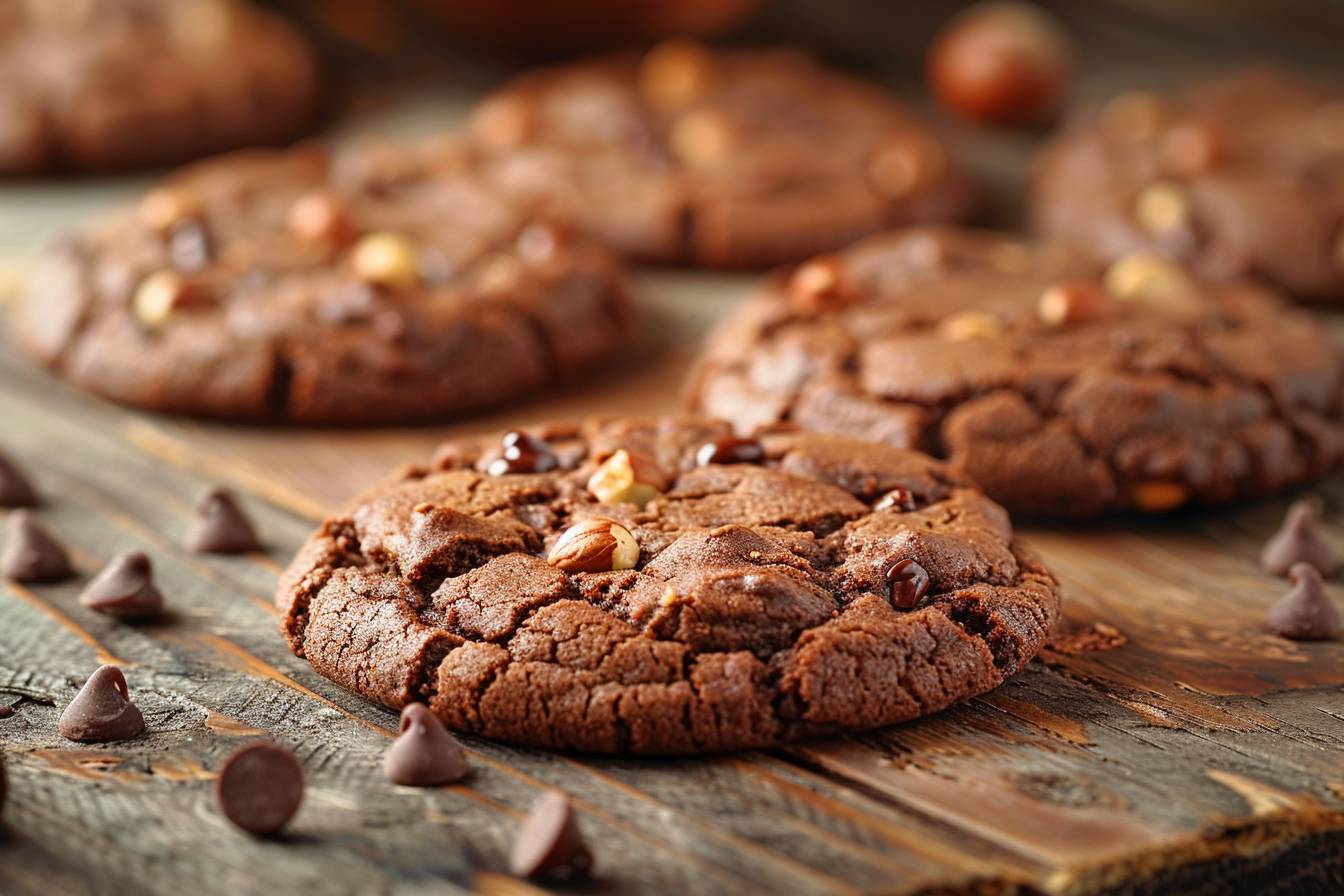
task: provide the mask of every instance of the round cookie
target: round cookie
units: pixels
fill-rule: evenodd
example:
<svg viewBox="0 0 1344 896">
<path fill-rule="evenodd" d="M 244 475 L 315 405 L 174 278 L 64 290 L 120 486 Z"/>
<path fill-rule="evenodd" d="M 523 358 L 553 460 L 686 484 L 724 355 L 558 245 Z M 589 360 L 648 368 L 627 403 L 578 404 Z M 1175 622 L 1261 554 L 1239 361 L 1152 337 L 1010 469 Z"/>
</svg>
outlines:
<svg viewBox="0 0 1344 896">
<path fill-rule="evenodd" d="M 1329 84 L 1268 67 L 1233 71 L 1170 93 L 1136 92 L 1121 94 L 1074 123 L 1042 156 L 1036 170 L 1031 203 L 1036 229 L 1044 236 L 1070 243 L 1108 262 L 1138 249 L 1164 252 L 1211 279 L 1256 276 L 1305 301 L 1344 302 L 1344 83 Z"/>
<path fill-rule="evenodd" d="M 1193 502 L 1219 503 L 1278 490 L 1316 477 L 1339 462 L 1344 441 L 1341 419 L 1341 357 L 1326 332 L 1305 313 L 1292 310 L 1256 285 L 1199 283 L 1175 263 L 1152 254 L 1129 255 L 1102 272 L 1063 249 L 1029 245 L 997 234 L 929 228 L 880 235 L 776 277 L 717 331 L 689 383 L 689 406 L 749 428 L 781 422 L 931 451 L 969 474 L 1014 513 L 1083 517 L 1120 510 L 1165 511 Z"/>
<path fill-rule="evenodd" d="M 47 253 L 12 310 L 11 337 L 21 350 L 80 386 L 117 401 L 156 410 L 234 419 L 322 424 L 362 424 L 436 419 L 492 408 L 568 380 L 623 345 L 633 320 L 620 267 L 610 252 L 485 187 L 470 152 L 460 144 L 441 142 L 412 148 L 377 145 L 349 150 L 332 159 L 314 146 L 285 151 L 253 150 L 204 162 L 177 173 L 137 202 Z"/>
<path fill-rule="evenodd" d="M 961 220 L 972 208 L 970 185 L 937 138 L 895 98 L 879 88 L 827 69 L 799 51 L 714 51 L 679 39 L 657 46 L 644 56 L 600 59 L 525 74 L 483 101 L 470 120 L 471 137 L 497 153 L 494 175 L 510 190 L 529 196 L 543 196 L 611 244 L 642 260 L 725 268 L 759 267 L 801 260 L 887 226 L 911 222 Z"/>
<path fill-rule="evenodd" d="M 50 170 L 103 171 L 173 163 L 236 147 L 289 141 L 303 133 L 314 121 L 318 103 L 318 68 L 315 56 L 299 32 L 279 17 L 237 0 L 9 0 L 0 6 L 0 174 L 30 174 Z"/>
<path fill-rule="evenodd" d="M 998 686 L 1039 651 L 1060 608 L 1056 580 L 1014 537 L 1007 515 L 959 473 L 918 452 L 821 434 L 780 432 L 736 440 L 727 424 L 692 418 L 654 418 L 553 425 L 495 440 L 446 443 L 431 466 L 410 469 L 323 524 L 282 577 L 277 596 L 285 638 L 320 673 L 392 708 L 421 700 L 455 730 L 541 747 L 610 753 L 667 754 L 759 747 L 817 734 L 866 729 L 926 715 Z"/>
</svg>

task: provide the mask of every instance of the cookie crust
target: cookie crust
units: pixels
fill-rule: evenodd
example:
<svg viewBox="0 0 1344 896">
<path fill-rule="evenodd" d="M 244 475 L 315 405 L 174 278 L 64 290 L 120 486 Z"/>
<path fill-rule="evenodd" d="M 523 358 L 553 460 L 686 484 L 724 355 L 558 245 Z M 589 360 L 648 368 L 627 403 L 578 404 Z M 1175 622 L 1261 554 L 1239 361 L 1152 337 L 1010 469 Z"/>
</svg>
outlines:
<svg viewBox="0 0 1344 896">
<path fill-rule="evenodd" d="M 1344 444 L 1340 354 L 1325 331 L 1309 317 L 1247 283 L 1201 284 L 1174 264 L 1152 256 L 1132 256 L 1103 272 L 1064 249 L 1028 245 L 1009 236 L 935 228 L 879 235 L 817 262 L 833 275 L 820 294 L 807 293 L 811 271 L 779 276 L 716 332 L 687 389 L 689 407 L 750 427 L 788 421 L 802 427 L 923 448 L 963 469 L 1014 513 L 1079 517 L 1124 510 L 1167 511 L 1191 502 L 1220 504 L 1306 483 L 1338 464 Z M 1045 294 L 1058 287 L 1098 301 L 1104 311 L 1079 321 L 1046 321 Z"/>
<path fill-rule="evenodd" d="M 603 58 L 525 74 L 481 102 L 469 125 L 474 140 L 498 152 L 497 179 L 521 195 L 541 196 L 613 245 L 642 260 L 720 268 L 755 268 L 797 261 L 887 226 L 913 222 L 964 220 L 974 207 L 971 185 L 936 136 L 898 100 L 881 89 L 826 68 L 796 50 L 712 51 L 693 43 L 672 40 L 641 57 Z"/>
<path fill-rule="evenodd" d="M 473 155 L 450 140 L 412 147 L 368 145 L 330 157 L 317 147 L 237 153 L 183 169 L 142 199 L 49 251 L 14 306 L 10 336 L 21 351 L 78 385 L 116 401 L 160 411 L 234 419 L 319 424 L 366 424 L 437 419 L 488 409 L 568 381 L 622 347 L 634 320 L 620 265 L 608 251 L 482 184 Z"/>
<path fill-rule="evenodd" d="M 918 452 L 817 434 L 777 433 L 761 436 L 762 462 L 697 465 L 698 449 L 731 433 L 727 424 L 692 418 L 660 418 L 538 428 L 560 465 L 550 472 L 489 475 L 499 442 L 449 442 L 431 466 L 409 469 L 324 524 L 283 576 L 277 594 L 284 634 L 294 651 L 332 680 L 395 708 L 419 699 L 456 730 L 542 747 L 609 753 L 674 754 L 764 746 L 811 735 L 865 729 L 922 716 L 997 686 L 1039 651 L 1059 610 L 1055 579 L 1013 536 L 1007 515 L 960 475 Z M 639 541 L 640 557 L 634 570 L 565 573 L 544 559 L 569 526 L 600 516 L 620 521 Z M 619 449 L 642 452 L 673 475 L 667 491 L 647 504 L 600 504 L 584 486 L 598 464 Z M 913 610 L 894 606 L 886 571 L 904 558 L 916 560 L 929 575 L 928 592 Z M 902 488 L 909 500 L 893 507 L 881 497 Z"/>
</svg>

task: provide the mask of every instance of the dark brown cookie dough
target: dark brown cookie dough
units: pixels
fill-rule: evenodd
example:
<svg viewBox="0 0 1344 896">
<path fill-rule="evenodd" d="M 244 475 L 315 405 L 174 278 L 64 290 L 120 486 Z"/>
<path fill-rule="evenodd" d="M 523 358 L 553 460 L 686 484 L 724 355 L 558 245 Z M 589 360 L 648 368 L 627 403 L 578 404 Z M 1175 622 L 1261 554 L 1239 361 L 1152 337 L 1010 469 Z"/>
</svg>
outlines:
<svg viewBox="0 0 1344 896">
<path fill-rule="evenodd" d="M 277 596 L 285 638 L 323 675 L 391 707 L 422 700 L 453 729 L 536 746 L 603 752 L 666 754 L 762 746 L 814 734 L 870 728 L 922 716 L 999 685 L 1038 652 L 1059 610 L 1056 581 L 1014 537 L 1006 513 L 945 464 L 913 451 L 820 434 L 777 433 L 762 435 L 757 453 L 725 449 L 721 462 L 699 463 L 704 445 L 729 438 L 729 425 L 693 418 L 607 420 L 533 430 L 540 440 L 501 464 L 499 440 L 447 443 L 430 467 L 411 469 L 325 523 L 282 577 Z"/>
<path fill-rule="evenodd" d="M 112 170 L 173 163 L 232 148 L 292 140 L 312 126 L 318 102 L 318 63 L 303 37 L 282 19 L 238 0 L 7 0 L 0 4 L 0 174 L 28 174 L 51 170 Z"/>
<path fill-rule="evenodd" d="M 1178 259 L 1203 276 L 1219 279 L 1254 275 L 1303 300 L 1344 303 L 1344 83 L 1327 84 L 1269 67 L 1234 71 L 1172 92 L 1131 92 L 1114 97 L 1097 111 L 1083 115 L 1042 155 L 1033 184 L 1032 213 L 1040 234 L 1071 243 L 1107 262 L 1138 249 L 1160 251 Z"/>
<path fill-rule="evenodd" d="M 1341 415 L 1341 357 L 1326 332 L 1306 314 L 1292 310 L 1259 287 L 1241 283 L 1213 285 L 1196 281 L 1174 262 L 1143 254 L 1125 257 L 1103 272 L 1062 249 L 1032 246 L 1002 235 L 945 229 L 919 229 L 876 236 L 772 279 L 762 293 L 721 326 L 688 386 L 690 406 L 749 428 L 779 421 L 927 450 L 963 469 L 1012 512 L 1080 517 L 1127 509 L 1160 512 L 1192 502 L 1219 503 L 1266 493 L 1309 480 L 1337 465 L 1344 443 Z"/>
<path fill-rule="evenodd" d="M 249 151 L 197 164 L 171 177 L 139 202 L 50 251 L 15 305 L 10 335 L 26 354 L 87 389 L 121 402 L 158 410 L 248 420 L 354 424 L 439 418 L 487 409 L 564 381 L 621 346 L 633 320 L 618 264 L 610 253 L 483 185 L 472 153 L 457 142 L 438 142 L 415 147 L 365 146 L 330 158 L 314 146 L 285 151 Z"/>
<path fill-rule="evenodd" d="M 972 208 L 970 185 L 927 126 L 884 90 L 828 69 L 798 51 L 711 51 L 695 43 L 670 41 L 639 57 L 601 59 L 525 74 L 480 104 L 469 127 L 475 140 L 498 153 L 493 176 L 517 194 L 545 197 L 610 243 L 643 260 L 717 267 L 758 267 L 801 260 L 887 226 L 910 222 L 962 220 Z"/>
</svg>

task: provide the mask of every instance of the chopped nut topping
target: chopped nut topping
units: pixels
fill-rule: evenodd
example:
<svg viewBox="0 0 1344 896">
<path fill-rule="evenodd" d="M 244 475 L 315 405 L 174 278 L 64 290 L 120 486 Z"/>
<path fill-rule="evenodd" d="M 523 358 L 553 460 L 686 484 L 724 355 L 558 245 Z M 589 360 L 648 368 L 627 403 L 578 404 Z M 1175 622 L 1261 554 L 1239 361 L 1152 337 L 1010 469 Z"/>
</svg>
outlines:
<svg viewBox="0 0 1344 896">
<path fill-rule="evenodd" d="M 956 342 L 995 338 L 1001 336 L 1006 328 L 1000 318 L 990 313 L 978 311 L 963 311 L 944 319 L 938 326 L 939 334 L 946 340 Z"/>
<path fill-rule="evenodd" d="M 287 221 L 290 232 L 299 239 L 312 244 L 341 248 L 353 242 L 358 237 L 358 229 L 344 206 L 333 196 L 321 192 L 308 194 L 296 200 L 289 210 Z"/>
<path fill-rule="evenodd" d="M 179 309 L 209 305 L 209 296 L 201 286 L 190 283 L 174 271 L 160 270 L 144 278 L 137 287 L 132 299 L 132 308 L 135 316 L 146 328 L 155 329 L 164 325 Z"/>
<path fill-rule="evenodd" d="M 354 272 L 362 280 L 369 283 L 398 288 L 414 287 L 420 280 L 416 250 L 410 241 L 399 235 L 391 233 L 372 233 L 359 240 L 352 250 L 351 258 Z"/>
<path fill-rule="evenodd" d="M 1150 185 L 1140 192 L 1136 200 L 1134 210 L 1135 219 L 1146 232 L 1155 235 L 1170 233 L 1185 226 L 1189 219 L 1190 207 L 1184 191 L 1177 185 L 1166 182 L 1158 182 Z"/>
<path fill-rule="evenodd" d="M 837 309 L 850 303 L 855 297 L 853 291 L 844 288 L 841 264 L 837 258 L 828 255 L 813 259 L 799 266 L 790 277 L 787 286 L 787 292 L 794 307 L 802 313 L 813 313 Z"/>
<path fill-rule="evenodd" d="M 588 480 L 587 489 L 602 503 L 632 503 L 641 507 L 662 494 L 669 484 L 669 478 L 652 457 L 642 452 L 620 449 L 604 461 Z"/>
<path fill-rule="evenodd" d="M 1107 270 L 1104 277 L 1105 292 L 1121 300 L 1147 302 L 1156 305 L 1178 305 L 1193 301 L 1196 290 L 1195 282 L 1178 263 L 1153 253 L 1139 252 L 1124 257 L 1116 261 Z"/>
<path fill-rule="evenodd" d="M 1108 316 L 1113 311 L 1113 303 L 1099 285 L 1091 281 L 1071 281 L 1048 288 L 1042 295 L 1038 307 L 1038 314 L 1042 321 L 1052 326 L 1058 326 L 1095 320 Z"/>
<path fill-rule="evenodd" d="M 616 521 L 606 517 L 595 517 L 583 521 L 567 529 L 556 543 L 547 560 L 548 564 L 567 572 L 600 572 L 633 569 L 639 560 L 639 545 L 631 532 Z"/>
</svg>

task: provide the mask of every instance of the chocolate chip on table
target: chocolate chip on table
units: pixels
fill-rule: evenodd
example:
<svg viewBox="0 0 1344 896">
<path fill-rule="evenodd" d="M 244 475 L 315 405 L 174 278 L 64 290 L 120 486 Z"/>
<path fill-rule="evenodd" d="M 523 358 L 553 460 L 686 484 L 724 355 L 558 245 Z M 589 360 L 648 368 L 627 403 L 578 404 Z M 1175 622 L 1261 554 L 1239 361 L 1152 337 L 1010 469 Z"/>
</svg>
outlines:
<svg viewBox="0 0 1344 896">
<path fill-rule="evenodd" d="M 22 470 L 5 455 L 0 454 L 0 507 L 9 508 L 20 508 L 37 506 L 38 498 L 36 490 Z"/>
<path fill-rule="evenodd" d="M 65 549 L 37 520 L 28 510 L 20 510 L 11 516 L 8 529 L 8 534 L 3 551 L 0 555 L 0 576 L 19 582 L 32 583 L 59 581 L 73 576 L 73 569 Z"/>
<path fill-rule="evenodd" d="M 121 670 L 114 665 L 103 665 L 95 671 L 63 712 L 58 723 L 58 731 L 67 739 L 78 742 L 97 743 L 125 740 L 135 737 L 145 730 L 145 721 L 139 709 L 130 699 L 126 680 Z"/>
<path fill-rule="evenodd" d="M 900 609 L 911 609 L 917 606 L 930 587 L 930 577 L 926 569 L 914 560 L 907 558 L 897 562 L 887 571 L 891 604 Z"/>
<path fill-rule="evenodd" d="M 188 531 L 186 542 L 187 547 L 195 552 L 214 553 L 243 553 L 256 550 L 261 546 L 252 524 L 232 493 L 222 488 L 215 488 L 210 491 L 197 507 L 196 517 Z"/>
<path fill-rule="evenodd" d="M 696 452 L 697 465 L 757 463 L 765 458 L 764 450 L 760 442 L 754 439 L 731 437 L 725 437 L 702 445 Z"/>
<path fill-rule="evenodd" d="M 1327 594 L 1321 574 L 1311 564 L 1299 562 L 1290 567 L 1289 576 L 1292 586 L 1286 595 L 1271 607 L 1268 614 L 1268 622 L 1274 632 L 1286 638 L 1307 641 L 1339 639 L 1344 636 L 1344 627 L 1339 612 Z"/>
<path fill-rule="evenodd" d="M 302 801 L 304 789 L 303 768 L 290 750 L 278 745 L 267 743 L 255 743 L 236 750 L 226 759 L 215 782 L 214 792 L 217 809 L 231 822 L 246 832 L 260 836 L 272 835 L 280 831 L 296 813 Z"/>
<path fill-rule="evenodd" d="M 1295 563 L 1308 563 L 1317 569 L 1323 576 L 1332 577 L 1340 571 L 1339 557 L 1320 534 L 1315 507 L 1310 500 L 1300 499 L 1291 505 L 1280 528 L 1265 545 L 1260 560 L 1263 569 L 1272 574 L 1282 576 L 1287 575 Z"/>
<path fill-rule="evenodd" d="M 524 473 L 544 473 L 555 469 L 558 465 L 558 459 L 548 444 L 544 441 L 521 431 L 514 430 L 505 434 L 501 440 L 502 450 L 500 456 L 491 461 L 487 467 L 487 474 L 494 476 Z"/>
<path fill-rule="evenodd" d="M 83 606 L 118 618 L 139 619 L 155 616 L 163 610 L 163 598 L 154 581 L 152 564 L 147 555 L 139 551 L 127 551 L 117 556 L 89 583 L 80 596 L 80 602 Z"/>
<path fill-rule="evenodd" d="M 469 769 L 464 750 L 439 719 L 423 703 L 410 703 L 402 710 L 399 735 L 385 755 L 384 768 L 388 777 L 393 783 L 406 786 L 434 786 L 452 783 L 464 777 Z"/>
<path fill-rule="evenodd" d="M 520 829 L 511 854 L 510 871 L 518 877 L 537 877 L 564 874 L 584 874 L 592 870 L 593 856 L 584 841 L 568 799 L 563 793 L 551 792 L 544 795 L 534 807 Z"/>
</svg>

